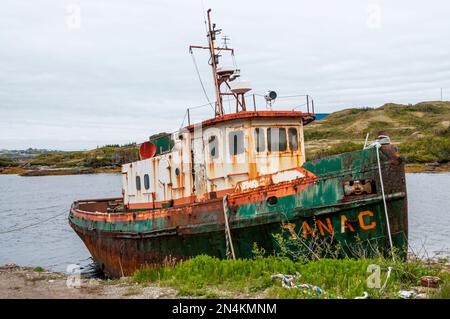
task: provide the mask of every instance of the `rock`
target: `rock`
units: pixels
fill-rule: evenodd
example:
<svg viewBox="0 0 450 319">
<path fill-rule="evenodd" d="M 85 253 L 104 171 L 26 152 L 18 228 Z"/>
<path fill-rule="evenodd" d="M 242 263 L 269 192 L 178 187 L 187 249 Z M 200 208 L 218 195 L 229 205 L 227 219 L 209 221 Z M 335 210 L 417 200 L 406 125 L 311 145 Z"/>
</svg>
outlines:
<svg viewBox="0 0 450 319">
<path fill-rule="evenodd" d="M 438 288 L 441 280 L 440 279 L 439 277 L 431 276 L 425 276 L 421 277 L 421 284 L 423 287 L 432 288 Z"/>
<path fill-rule="evenodd" d="M 431 167 L 439 167 L 440 164 L 437 162 L 428 162 L 430 163 L 425 163 L 426 166 Z"/>
<path fill-rule="evenodd" d="M 1 266 L 0 267 L 2 269 L 14 269 L 19 268 L 19 266 L 15 264 L 6 264 Z"/>
<path fill-rule="evenodd" d="M 403 299 L 411 299 L 415 297 L 416 297 L 417 293 L 415 290 L 400 290 L 398 293 L 399 296 Z"/>
</svg>

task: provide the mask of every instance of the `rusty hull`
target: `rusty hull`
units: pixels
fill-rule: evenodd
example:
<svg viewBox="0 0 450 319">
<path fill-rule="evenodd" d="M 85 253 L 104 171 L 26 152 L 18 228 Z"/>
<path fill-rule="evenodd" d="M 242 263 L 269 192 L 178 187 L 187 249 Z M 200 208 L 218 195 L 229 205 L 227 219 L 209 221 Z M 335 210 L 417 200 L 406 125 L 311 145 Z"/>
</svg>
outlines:
<svg viewBox="0 0 450 319">
<path fill-rule="evenodd" d="M 354 256 L 354 246 L 359 242 L 367 243 L 366 250 L 368 257 L 373 247 L 379 252 L 387 254 L 389 250 L 376 154 L 373 148 L 334 156 L 304 163 L 303 167 L 295 169 L 302 174 L 292 180 L 282 180 L 278 183 L 267 182 L 267 176 L 259 177 L 257 182 L 250 182 L 244 190 L 241 183 L 229 191 L 230 223 L 235 253 L 238 258 L 252 258 L 252 248 L 255 243 L 270 253 L 279 249 L 273 235 L 281 234 L 285 237 L 309 242 L 319 238 L 341 246 L 343 256 Z M 84 242 L 95 260 L 105 273 L 112 277 L 132 274 L 135 270 L 146 265 L 161 264 L 189 258 L 203 253 L 220 258 L 226 258 L 223 205 L 221 196 L 209 196 L 206 201 L 165 208 L 120 210 L 121 199 L 78 201 L 72 205 L 69 218 L 70 224 Z M 403 164 L 394 146 L 385 144 L 380 151 L 382 171 L 393 243 L 401 256 L 406 257 L 408 231 L 405 177 Z M 355 181 L 371 184 L 371 193 L 345 194 L 345 186 Z"/>
</svg>

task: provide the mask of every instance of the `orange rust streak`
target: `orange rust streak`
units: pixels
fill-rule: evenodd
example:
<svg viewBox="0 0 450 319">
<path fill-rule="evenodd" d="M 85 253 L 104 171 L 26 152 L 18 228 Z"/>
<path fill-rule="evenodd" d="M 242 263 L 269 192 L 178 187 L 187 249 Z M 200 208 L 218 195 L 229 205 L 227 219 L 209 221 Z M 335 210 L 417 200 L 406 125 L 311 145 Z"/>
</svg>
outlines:
<svg viewBox="0 0 450 319">
<path fill-rule="evenodd" d="M 299 180 L 289 182 L 279 183 L 279 184 L 266 187 L 259 187 L 254 189 L 249 192 L 246 192 L 234 194 L 231 195 L 229 200 L 231 206 L 236 206 L 265 200 L 266 199 L 271 196 L 282 197 L 295 194 L 307 188 L 310 184 L 314 183 L 317 179 L 317 177 L 306 177 Z"/>
<path fill-rule="evenodd" d="M 192 212 L 192 208 L 188 206 L 179 208 L 158 209 L 150 211 L 136 212 L 114 213 L 113 214 L 103 213 L 92 213 L 79 211 L 76 209 L 72 209 L 72 214 L 73 216 L 85 219 L 97 221 L 118 222 L 123 222 L 141 220 L 153 219 L 168 216 L 176 212 L 183 213 L 188 213 Z"/>
<path fill-rule="evenodd" d="M 250 163 L 249 164 L 249 178 L 256 178 L 258 175 L 257 171 L 257 167 L 256 163 L 252 163 L 254 162 Z"/>
<path fill-rule="evenodd" d="M 203 127 L 212 125 L 232 120 L 239 119 L 250 118 L 254 118 L 258 117 L 263 118 L 278 117 L 301 118 L 305 116 L 310 116 L 314 115 L 310 113 L 306 113 L 298 111 L 244 111 L 242 112 L 226 114 L 220 117 L 216 117 L 202 122 L 197 124 L 193 124 L 185 128 L 189 130 L 193 130 L 196 125 L 202 125 Z"/>
<path fill-rule="evenodd" d="M 149 209 L 150 211 L 138 212 L 130 212 L 109 214 L 105 213 L 79 211 L 76 209 L 71 210 L 73 215 L 81 218 L 99 221 L 124 221 L 137 220 L 141 220 L 167 216 L 175 212 L 192 212 L 193 205 L 205 205 L 206 203 L 199 203 L 194 201 L 198 198 L 194 195 L 174 200 L 174 206 L 169 208 L 162 209 L 162 202 L 149 203 L 137 203 L 128 205 L 128 209 Z M 230 194 L 229 201 L 230 206 L 236 206 L 265 200 L 272 196 L 282 197 L 299 193 L 317 180 L 317 176 L 303 169 L 297 168 L 306 175 L 306 177 L 292 181 L 283 182 L 275 185 L 265 186 L 256 188 L 249 191 L 232 194 L 235 189 L 231 188 L 216 192 L 216 197 L 219 201 L 226 194 Z M 350 224 L 348 227 L 353 231 L 353 229 Z M 209 193 L 207 198 L 211 198 Z"/>
</svg>

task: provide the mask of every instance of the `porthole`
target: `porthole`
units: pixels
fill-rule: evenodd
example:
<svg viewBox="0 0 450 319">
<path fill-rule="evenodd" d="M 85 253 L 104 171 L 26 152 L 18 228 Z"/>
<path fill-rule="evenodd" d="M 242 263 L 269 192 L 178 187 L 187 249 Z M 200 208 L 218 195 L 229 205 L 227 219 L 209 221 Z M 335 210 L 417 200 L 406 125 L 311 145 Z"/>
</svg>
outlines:
<svg viewBox="0 0 450 319">
<path fill-rule="evenodd" d="M 278 198 L 276 196 L 272 196 L 267 199 L 267 203 L 269 206 L 273 206 L 277 204 L 278 202 Z"/>
<path fill-rule="evenodd" d="M 150 175 L 146 174 L 144 176 L 144 186 L 147 191 L 150 187 L 150 183 L 149 176 Z"/>
<path fill-rule="evenodd" d="M 136 176 L 136 188 L 139 192 L 141 189 L 141 181 L 140 176 Z"/>
</svg>

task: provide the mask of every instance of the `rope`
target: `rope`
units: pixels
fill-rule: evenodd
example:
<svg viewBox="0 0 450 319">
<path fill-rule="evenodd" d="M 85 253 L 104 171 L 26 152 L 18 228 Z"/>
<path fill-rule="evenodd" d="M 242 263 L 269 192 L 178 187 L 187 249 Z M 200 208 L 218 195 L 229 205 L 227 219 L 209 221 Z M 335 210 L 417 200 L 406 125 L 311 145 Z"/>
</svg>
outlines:
<svg viewBox="0 0 450 319">
<path fill-rule="evenodd" d="M 384 186 L 381 167 L 379 152 L 379 148 L 382 146 L 378 143 L 375 144 L 378 166 L 380 182 L 381 186 L 382 195 L 384 207 L 386 221 L 387 229 L 389 240 L 392 256 L 393 261 L 395 262 L 395 257 L 393 253 L 393 245 L 391 231 L 388 213 L 385 195 Z"/>
<path fill-rule="evenodd" d="M 363 293 L 363 296 L 359 296 L 354 298 L 355 299 L 368 299 L 369 295 L 365 290 Z"/>
<path fill-rule="evenodd" d="M 234 68 L 237 69 L 237 65 L 235 56 L 233 51 L 232 50 L 231 57 L 232 55 L 232 60 Z"/>
<path fill-rule="evenodd" d="M 189 111 L 189 110 L 188 108 L 185 112 L 182 122 L 179 129 L 180 130 L 182 129 L 185 122 L 185 120 Z"/>
<path fill-rule="evenodd" d="M 327 293 L 319 287 L 308 283 L 298 284 L 294 283 L 296 279 L 301 277 L 301 274 L 297 271 L 295 275 L 287 275 L 280 273 L 271 276 L 272 280 L 280 279 L 281 285 L 284 288 L 290 289 L 294 288 L 299 289 L 305 289 L 313 291 L 320 295 L 327 294 L 330 299 L 333 296 L 329 293 Z M 364 290 L 363 296 L 354 298 L 357 299 L 367 299 L 370 295 Z M 389 277 L 391 269 L 389 269 L 388 277 L 387 278 L 385 284 L 386 285 L 387 280 Z M 343 298 L 338 297 L 339 299 Z M 384 285 L 383 288 L 384 290 Z"/>
<path fill-rule="evenodd" d="M 232 240 L 231 233 L 228 220 L 228 216 L 229 208 L 227 198 L 228 200 L 228 194 L 226 194 L 223 198 L 223 209 L 225 224 L 225 231 L 226 249 L 226 253 L 228 260 L 231 256 L 232 257 L 234 261 L 236 259 Z"/>
<path fill-rule="evenodd" d="M 320 287 L 309 284 L 308 283 L 304 284 L 296 284 L 294 280 L 301 277 L 300 273 L 298 272 L 297 271 L 295 275 L 286 275 L 281 273 L 277 274 L 271 276 L 272 280 L 279 279 L 280 279 L 281 283 L 281 287 L 289 289 L 295 288 L 300 289 L 307 289 L 315 292 L 319 294 L 327 294 Z M 329 296 L 331 297 L 330 293 Z"/>
<path fill-rule="evenodd" d="M 64 214 L 66 214 L 66 211 L 63 212 L 58 214 L 57 214 L 46 219 L 40 221 L 36 223 L 21 227 L 12 229 L 5 231 L 0 232 L 0 234 L 4 234 L 13 232 L 21 230 L 38 225 L 50 220 Z"/>
<path fill-rule="evenodd" d="M 211 107 L 214 112 L 214 109 L 206 91 L 205 87 L 201 78 L 201 77 L 196 60 L 193 52 L 191 48 L 190 52 L 198 77 L 199 80 L 203 91 L 208 102 L 208 103 Z"/>
</svg>

